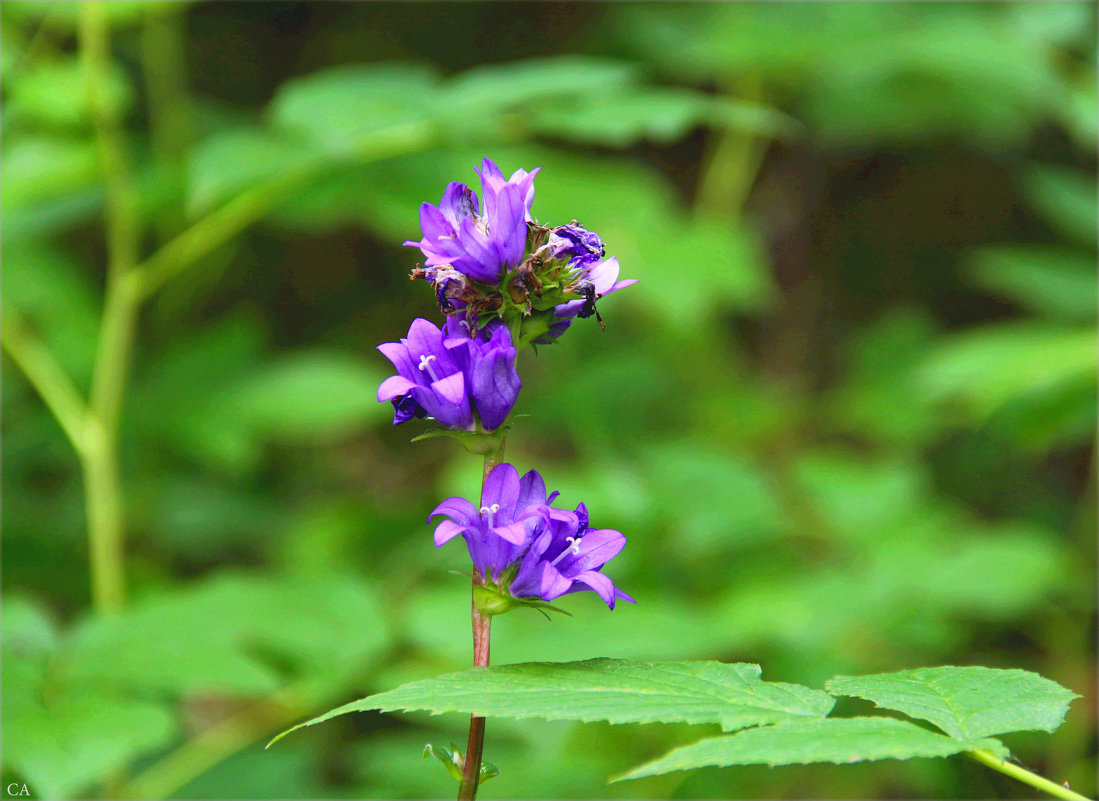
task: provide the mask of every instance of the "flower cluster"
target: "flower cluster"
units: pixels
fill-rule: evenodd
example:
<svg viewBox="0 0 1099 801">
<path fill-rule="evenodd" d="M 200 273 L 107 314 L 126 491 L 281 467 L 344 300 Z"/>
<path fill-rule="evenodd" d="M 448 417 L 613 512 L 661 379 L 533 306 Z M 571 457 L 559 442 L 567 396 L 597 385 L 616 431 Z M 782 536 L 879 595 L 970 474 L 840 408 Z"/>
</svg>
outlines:
<svg viewBox="0 0 1099 801">
<path fill-rule="evenodd" d="M 426 320 L 418 318 L 410 326 L 407 337 L 398 343 L 385 343 L 377 347 L 393 364 L 399 374 L 387 378 L 378 389 L 378 401 L 390 401 L 394 407 L 394 424 L 402 423 L 414 417 L 430 416 L 445 426 L 474 430 L 474 414 L 486 430 L 494 430 L 504 422 L 516 400 L 521 384 L 516 369 L 516 353 L 508 329 L 499 323 L 486 327 L 472 338 L 455 318 L 448 319 L 442 330 Z"/>
<path fill-rule="evenodd" d="M 593 591 L 612 609 L 618 599 L 634 602 L 630 596 L 615 587 L 611 579 L 601 572 L 602 567 L 622 550 L 627 539 L 615 529 L 590 529 L 586 506 L 582 503 L 573 512 L 552 507 L 557 491 L 547 496 L 544 480 L 534 469 L 520 478 L 514 465 L 504 463 L 496 466 L 485 480 L 479 508 L 465 498 L 453 497 L 442 502 L 427 519 L 442 515 L 448 517 L 437 525 L 434 536 L 437 548 L 460 534 L 465 540 L 478 578 L 489 590 L 485 611 L 496 614 L 522 604 L 522 599 L 554 600 L 565 594 L 588 590 Z"/>
<path fill-rule="evenodd" d="M 531 215 L 537 172 L 519 169 L 509 178 L 488 158 L 479 171 L 481 196 L 462 183 L 450 182 L 437 206 L 426 202 L 420 208 L 422 239 L 404 244 L 420 248 L 425 261 L 412 275 L 431 284 L 446 320 L 441 328 L 426 319 L 414 319 L 405 338 L 378 346 L 397 371 L 378 388 L 378 400 L 392 403 L 395 425 L 417 418 L 431 418 L 443 427 L 424 436 L 451 435 L 487 458 L 501 450 L 504 426 L 522 388 L 516 365 L 518 350 L 528 344 L 552 344 L 577 318 L 600 317 L 595 302 L 635 281 L 619 279 L 618 259 L 606 257 L 602 238 L 574 221 L 554 227 L 540 225 Z M 430 516 L 445 515 L 434 534 L 437 547 L 461 534 L 466 541 L 475 570 L 475 602 L 483 614 L 497 614 L 519 605 L 544 605 L 566 593 L 593 590 L 613 610 L 616 600 L 630 600 L 600 569 L 624 547 L 625 537 L 616 530 L 590 528 L 584 503 L 572 511 L 556 509 L 540 475 L 533 470 L 520 478 L 514 466 L 500 463 L 486 478 L 479 507 L 457 496 L 441 503 Z"/>
<path fill-rule="evenodd" d="M 512 332 L 517 349 L 529 343 L 546 344 L 560 336 L 576 317 L 598 316 L 596 300 L 636 281 L 618 280 L 619 268 L 616 258 L 604 260 L 605 250 L 601 237 L 575 221 L 555 227 L 540 226 L 531 215 L 534 193 L 534 179 L 539 170 L 518 170 L 507 180 L 497 165 L 486 158 L 478 172 L 481 182 L 481 198 L 465 184 L 453 182 L 447 186 L 438 206 L 425 202 L 419 211 L 423 238 L 404 243 L 419 248 L 425 257 L 424 266 L 414 271 L 412 277 L 424 279 L 434 288 L 439 305 L 444 314 L 461 316 L 473 331 L 493 320 L 502 320 Z"/>
</svg>

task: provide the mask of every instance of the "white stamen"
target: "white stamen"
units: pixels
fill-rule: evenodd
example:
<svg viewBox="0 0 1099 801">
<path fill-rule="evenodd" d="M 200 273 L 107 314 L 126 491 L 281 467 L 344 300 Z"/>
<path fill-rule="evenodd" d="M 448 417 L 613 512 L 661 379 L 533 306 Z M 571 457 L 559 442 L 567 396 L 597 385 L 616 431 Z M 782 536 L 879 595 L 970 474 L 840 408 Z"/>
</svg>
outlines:
<svg viewBox="0 0 1099 801">
<path fill-rule="evenodd" d="M 490 527 L 494 526 L 494 516 L 500 509 L 500 505 L 495 503 L 488 507 L 482 506 L 479 511 L 482 516 L 488 516 L 488 523 Z"/>
<path fill-rule="evenodd" d="M 432 381 L 438 381 L 439 379 L 431 365 L 432 361 L 436 360 L 436 356 L 431 354 L 426 354 L 421 356 L 418 368 L 422 371 L 426 371 L 431 377 Z"/>
<path fill-rule="evenodd" d="M 559 554 L 550 565 L 555 566 L 571 552 L 574 555 L 579 555 L 581 543 L 581 536 L 575 537 L 567 537 L 566 540 L 569 546 Z"/>
</svg>

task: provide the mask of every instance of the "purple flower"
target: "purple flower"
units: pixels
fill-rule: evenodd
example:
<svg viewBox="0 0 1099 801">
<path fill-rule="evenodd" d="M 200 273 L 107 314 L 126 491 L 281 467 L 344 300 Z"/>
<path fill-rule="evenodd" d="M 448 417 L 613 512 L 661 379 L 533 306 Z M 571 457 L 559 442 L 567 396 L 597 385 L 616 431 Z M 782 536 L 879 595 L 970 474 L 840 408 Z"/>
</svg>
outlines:
<svg viewBox="0 0 1099 801">
<path fill-rule="evenodd" d="M 383 381 L 378 390 L 378 401 L 392 401 L 395 425 L 416 417 L 430 416 L 444 426 L 474 430 L 474 413 L 486 430 L 494 430 L 503 423 L 514 404 L 521 386 L 515 365 L 517 353 L 507 327 L 498 323 L 490 324 L 472 337 L 458 320 L 449 317 L 445 329 L 441 330 L 427 320 L 417 319 L 411 324 L 407 337 L 398 343 L 385 343 L 377 347 L 393 364 L 398 374 Z"/>
<path fill-rule="evenodd" d="M 534 178 L 538 171 L 517 170 L 509 179 L 505 179 L 499 167 L 486 157 L 478 173 L 482 184 L 483 211 L 479 205 L 477 195 L 466 185 L 455 182 L 448 184 L 438 207 L 426 202 L 419 209 L 423 238 L 419 241 L 406 240 L 405 245 L 419 247 L 425 256 L 424 263 L 429 280 L 435 283 L 433 268 L 449 268 L 473 280 L 496 284 L 509 270 L 518 266 L 523 259 L 527 235 L 527 225 L 534 196 Z"/>
<path fill-rule="evenodd" d="M 623 549 L 626 539 L 620 532 L 607 529 L 594 530 L 589 527 L 586 507 L 581 503 L 573 513 L 550 506 L 559 493 L 547 496 L 544 480 L 534 469 L 521 477 L 510 463 L 496 466 L 485 481 L 479 509 L 464 498 L 452 497 L 438 506 L 427 519 L 442 515 L 449 517 L 437 526 L 434 537 L 437 548 L 460 534 L 465 539 L 474 567 L 481 579 L 493 585 L 500 594 L 515 599 L 537 599 L 551 601 L 567 593 L 593 590 L 613 609 L 618 598 L 634 602 L 631 597 L 616 588 L 600 569 Z"/>
<path fill-rule="evenodd" d="M 627 540 L 619 531 L 608 529 L 591 529 L 588 525 L 588 513 L 585 505 L 581 502 L 574 513 L 547 518 L 545 525 L 535 534 L 530 546 L 520 559 L 519 568 L 509 588 L 514 597 L 538 597 L 546 601 L 551 601 L 565 594 L 588 590 L 594 591 L 612 610 L 617 599 L 634 602 L 633 598 L 615 587 L 611 579 L 601 572 L 602 567 L 623 549 Z"/>
<path fill-rule="evenodd" d="M 586 297 L 557 305 L 554 309 L 555 322 L 551 324 L 549 331 L 535 342 L 539 344 L 548 344 L 557 338 L 567 330 L 575 317 L 585 318 L 595 313 L 595 301 L 615 291 L 637 283 L 638 279 L 617 280 L 621 269 L 616 256 L 611 258 L 585 265 L 575 283 L 576 290 Z"/>
<path fill-rule="evenodd" d="M 573 223 L 559 227 L 550 231 L 548 241 L 549 254 L 552 258 L 569 260 L 569 266 L 574 267 L 586 265 L 599 261 L 605 254 L 605 247 L 599 235 L 582 227 L 573 220 Z"/>
</svg>

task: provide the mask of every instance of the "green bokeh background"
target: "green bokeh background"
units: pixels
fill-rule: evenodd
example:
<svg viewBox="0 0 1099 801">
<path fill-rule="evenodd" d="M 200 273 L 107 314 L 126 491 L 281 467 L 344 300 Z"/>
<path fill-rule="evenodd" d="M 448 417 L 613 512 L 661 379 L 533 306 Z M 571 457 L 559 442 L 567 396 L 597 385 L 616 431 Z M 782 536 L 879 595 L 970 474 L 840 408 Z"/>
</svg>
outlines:
<svg viewBox="0 0 1099 801">
<path fill-rule="evenodd" d="M 4 782 L 25 780 L 36 797 L 310 798 L 450 796 L 451 778 L 420 756 L 425 742 L 464 741 L 464 717 L 353 715 L 296 734 L 265 753 L 261 744 L 280 729 L 349 699 L 469 664 L 468 584 L 460 545 L 434 550 L 424 515 L 443 496 L 477 493 L 480 462 L 446 440 L 408 444 L 421 422 L 395 428 L 373 394 L 389 367 L 373 346 L 400 337 L 414 316 L 438 317 L 429 289 L 406 279 L 421 254 L 398 243 L 419 236 L 417 208 L 489 155 L 507 171 L 541 166 L 534 212 L 544 223 L 577 220 L 599 232 L 636 286 L 599 304 L 608 328 L 580 320 L 559 345 L 521 354 L 522 390 L 507 455 L 522 471 L 536 466 L 569 505 L 584 499 L 599 526 L 622 529 L 630 543 L 607 571 L 639 602 L 609 612 L 590 594 L 564 599 L 572 619 L 519 611 L 496 621 L 494 662 L 620 657 L 760 662 L 765 678 L 819 686 L 831 676 L 946 664 L 1029 668 L 1081 693 L 1060 732 L 1007 738 L 1022 763 L 1085 794 L 1095 794 L 1096 14 L 1092 3 L 861 4 L 107 3 L 110 70 L 80 66 L 80 4 L 5 2 L 1 7 L 3 94 L 3 664 Z M 818 767 L 711 769 L 607 786 L 606 778 L 709 731 L 708 727 L 580 725 L 490 720 L 486 757 L 501 767 L 483 798 L 1025 798 L 1031 791 L 964 759 Z M 139 310 L 119 434 L 127 580 L 125 611 L 113 617 L 92 612 L 81 462 L 11 355 L 28 342 L 41 344 L 85 395 L 95 368 L 108 255 L 103 217 L 109 207 L 93 111 L 117 124 L 136 199 L 131 245 L 166 278 Z"/>
</svg>

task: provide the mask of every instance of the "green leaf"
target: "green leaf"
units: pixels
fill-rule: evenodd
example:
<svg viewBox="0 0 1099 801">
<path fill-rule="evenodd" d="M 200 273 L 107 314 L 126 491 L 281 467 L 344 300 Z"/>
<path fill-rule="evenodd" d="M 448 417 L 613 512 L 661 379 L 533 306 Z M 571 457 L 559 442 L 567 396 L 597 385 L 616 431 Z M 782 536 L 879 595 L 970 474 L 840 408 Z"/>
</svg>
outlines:
<svg viewBox="0 0 1099 801">
<path fill-rule="evenodd" d="M 979 745 L 960 742 L 922 728 L 910 722 L 881 717 L 863 717 L 798 721 L 743 731 L 735 734 L 705 739 L 674 750 L 660 758 L 642 765 L 611 780 L 619 781 L 705 767 L 762 764 L 771 766 L 825 762 L 844 764 L 883 759 L 907 759 L 919 757 L 945 757 L 978 747 L 1004 753 L 1003 746 L 994 741 L 982 741 Z"/>
<path fill-rule="evenodd" d="M 545 58 L 536 58 L 496 65 L 484 65 L 468 70 L 450 81 L 442 97 L 454 113 L 467 116 L 474 112 L 498 111 L 565 95 L 580 95 L 621 86 L 634 80 L 638 68 L 630 63 L 579 55 L 567 55 Z"/>
<path fill-rule="evenodd" d="M 39 798 L 63 798 L 77 796 L 135 758 L 167 744 L 175 734 L 175 715 L 162 703 L 127 696 L 116 689 L 83 682 L 71 683 L 58 668 L 59 635 L 45 610 L 24 598 L 14 597 L 3 602 L 3 674 L 2 713 L 6 735 L 2 762 L 25 779 Z"/>
<path fill-rule="evenodd" d="M 244 696 L 269 694 L 286 684 L 287 674 L 340 683 L 344 671 L 360 669 L 363 660 L 383 646 L 387 636 L 376 597 L 361 582 L 335 576 L 316 579 L 224 575 L 142 600 L 117 617 L 91 619 L 75 636 L 65 673 L 75 678 L 145 691 L 178 693 L 219 691 Z"/>
<path fill-rule="evenodd" d="M 1081 244 L 1095 246 L 1097 236 L 1096 217 L 1099 212 L 1095 176 L 1092 171 L 1077 170 L 1046 164 L 1032 166 L 1024 178 L 1029 198 L 1042 217 L 1053 227 Z"/>
<path fill-rule="evenodd" d="M 639 87 L 622 88 L 612 92 L 582 95 L 570 107 L 570 113 L 563 115 L 558 107 L 550 105 L 538 109 L 530 127 L 533 132 L 543 135 L 558 136 L 580 142 L 617 147 L 626 147 L 643 138 L 659 142 L 670 142 L 682 137 L 694 127 L 710 125 L 772 136 L 787 134 L 796 128 L 794 122 L 779 112 L 760 105 L 711 96 L 691 89 L 675 87 Z"/>
<path fill-rule="evenodd" d="M 317 151 L 305 145 L 276 134 L 254 129 L 241 129 L 221 132 L 202 142 L 195 150 L 189 163 L 188 213 L 193 216 L 204 212 L 253 185 L 275 177 L 289 170 L 309 168 L 319 161 Z"/>
<path fill-rule="evenodd" d="M 762 681 L 760 666 L 745 663 L 727 664 L 716 662 L 650 662 L 626 660 L 596 659 L 578 662 L 560 663 L 535 662 L 472 670 L 415 682 L 344 705 L 285 732 L 308 726 L 351 712 L 372 710 L 391 711 L 467 712 L 475 715 L 618 723 L 682 722 L 695 724 L 718 723 L 728 730 L 805 717 L 824 717 L 835 703 L 825 693 L 798 685 Z"/>
<path fill-rule="evenodd" d="M 944 340 L 918 369 L 918 379 L 927 397 L 937 401 L 955 397 L 969 407 L 976 416 L 985 417 L 1009 402 L 1032 393 L 1036 396 L 1058 392 L 1068 385 L 1087 380 L 1094 389 L 1097 348 L 1094 327 L 1083 325 L 1070 328 L 1026 322 L 997 324 L 969 329 Z"/>
<path fill-rule="evenodd" d="M 1006 670 L 983 667 L 960 667 L 946 666 L 856 677 L 840 676 L 828 681 L 825 688 L 833 694 L 859 697 L 875 702 L 878 706 L 899 711 L 934 724 L 951 736 L 960 740 L 973 741 L 986 736 L 1026 730 L 1053 731 L 1061 725 L 1072 698 L 1080 697 L 1054 682 L 1031 672 L 1016 669 Z"/>
<path fill-rule="evenodd" d="M 291 354 L 272 364 L 259 368 L 228 393 L 224 400 L 226 413 L 245 422 L 256 431 L 278 439 L 293 439 L 340 436 L 371 422 L 384 419 L 391 413 L 388 404 L 379 404 L 376 395 L 378 386 L 384 376 L 376 367 L 357 357 L 335 351 L 304 351 Z"/>
<path fill-rule="evenodd" d="M 334 156 L 353 156 L 364 147 L 373 146 L 380 135 L 412 136 L 417 126 L 427 120 L 437 91 L 438 77 L 429 66 L 417 64 L 390 63 L 336 67 L 288 82 L 279 89 L 270 109 L 271 120 L 278 128 L 295 133 L 321 146 Z"/>
<path fill-rule="evenodd" d="M 1024 308 L 1072 322 L 1094 320 L 1099 299 L 1099 285 L 1096 280 L 1094 258 L 1085 252 L 1042 246 L 1027 246 L 1018 245 L 982 249 L 973 255 L 972 269 L 979 284 L 1015 302 Z"/>
<path fill-rule="evenodd" d="M 83 62 L 75 59 L 38 64 L 31 70 L 21 71 L 7 84 L 10 95 L 6 110 L 15 119 L 51 130 L 80 126 L 91 122 L 91 105 L 86 85 L 86 72 Z M 113 63 L 105 76 L 101 100 L 105 113 L 122 117 L 132 105 L 134 92 L 123 69 Z"/>
</svg>

